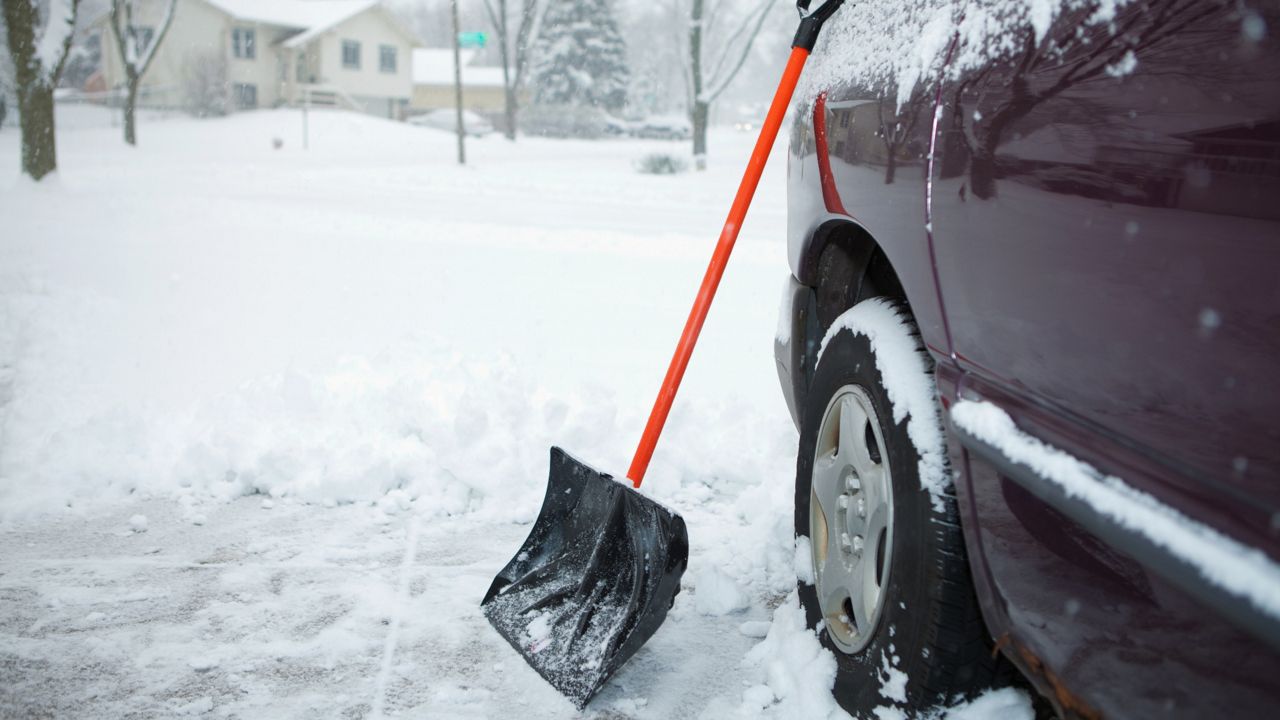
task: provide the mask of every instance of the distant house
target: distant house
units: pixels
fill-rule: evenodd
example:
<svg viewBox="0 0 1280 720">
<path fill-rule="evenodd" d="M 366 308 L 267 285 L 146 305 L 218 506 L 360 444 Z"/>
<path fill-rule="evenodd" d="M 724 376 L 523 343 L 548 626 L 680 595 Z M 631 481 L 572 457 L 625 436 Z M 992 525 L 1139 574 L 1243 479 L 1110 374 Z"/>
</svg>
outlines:
<svg viewBox="0 0 1280 720">
<path fill-rule="evenodd" d="M 344 105 L 384 117 L 402 118 L 407 112 L 413 92 L 411 54 L 421 44 L 379 0 L 178 0 L 174 22 L 142 84 L 142 103 L 150 106 L 207 107 L 211 92 L 230 110 L 304 104 Z M 124 85 L 124 72 L 109 26 L 109 14 L 94 22 L 95 31 L 103 33 L 103 79 L 109 89 Z M 166 0 L 147 0 L 141 9 L 142 24 L 158 25 Z"/>
<path fill-rule="evenodd" d="M 454 57 L 452 48 L 421 48 L 413 50 L 413 92 L 410 111 L 417 113 L 455 106 L 455 86 Z M 473 65 L 478 53 L 472 49 L 463 49 L 460 54 L 462 69 L 463 107 L 499 121 L 505 107 L 505 96 L 502 67 L 480 66 Z"/>
<path fill-rule="evenodd" d="M 1252 217 L 1271 220 L 1280 219 L 1280 205 L 1266 201 L 1280 196 L 1280 119 L 1264 119 L 1256 121 L 1183 133 L 1174 136 L 1192 144 L 1190 156 L 1184 169 L 1177 206 L 1188 210 Z"/>
</svg>

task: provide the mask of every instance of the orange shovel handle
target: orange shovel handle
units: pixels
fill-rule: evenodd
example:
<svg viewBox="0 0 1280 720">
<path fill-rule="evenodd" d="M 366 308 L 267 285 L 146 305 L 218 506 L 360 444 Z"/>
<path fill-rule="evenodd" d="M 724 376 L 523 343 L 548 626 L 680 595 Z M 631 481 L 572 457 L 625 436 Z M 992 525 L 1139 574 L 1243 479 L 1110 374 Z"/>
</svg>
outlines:
<svg viewBox="0 0 1280 720">
<path fill-rule="evenodd" d="M 731 208 L 663 382 L 627 475 L 636 489 L 640 486 L 665 423 L 741 227 L 810 51 L 803 47 L 794 46 Z"/>
</svg>

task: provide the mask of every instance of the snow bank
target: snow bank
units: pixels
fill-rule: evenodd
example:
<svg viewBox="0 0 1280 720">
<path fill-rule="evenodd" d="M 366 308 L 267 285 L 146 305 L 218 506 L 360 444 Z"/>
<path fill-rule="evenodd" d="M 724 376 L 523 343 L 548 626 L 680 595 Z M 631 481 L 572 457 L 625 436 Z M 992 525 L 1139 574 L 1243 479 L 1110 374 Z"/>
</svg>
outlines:
<svg viewBox="0 0 1280 720">
<path fill-rule="evenodd" d="M 897 424 L 907 419 L 907 431 L 920 456 L 918 471 L 922 489 L 929 493 L 935 511 L 943 512 L 945 495 L 950 483 L 933 379 L 918 339 L 906 317 L 889 302 L 881 299 L 872 299 L 858 304 L 837 318 L 829 329 L 819 348 L 819 362 L 829 343 L 840 332 L 849 331 L 866 337 L 875 353 L 879 370 L 893 410 L 893 422 Z"/>
<path fill-rule="evenodd" d="M 773 622 L 766 638 L 749 652 L 742 663 L 751 684 L 743 694 L 742 715 L 796 718 L 844 718 L 849 716 L 840 709 L 831 693 L 836 675 L 836 661 L 831 652 L 822 647 L 814 631 L 806 627 L 805 615 L 794 592 L 774 611 Z"/>
<path fill-rule="evenodd" d="M 1103 475 L 1093 467 L 1020 431 L 1006 412 L 988 402 L 961 401 L 952 408 L 951 416 L 956 425 L 1057 485 L 1070 497 L 1082 500 L 1100 514 L 1166 548 L 1199 571 L 1203 577 L 1228 592 L 1249 600 L 1256 608 L 1273 617 L 1280 618 L 1280 567 L 1260 551 L 1247 547 L 1182 514 L 1148 494 L 1137 490 L 1118 478 Z"/>
<path fill-rule="evenodd" d="M 1026 693 L 1016 688 L 1005 688 L 989 692 L 969 702 L 963 703 L 947 709 L 938 720 L 984 720 L 997 717 L 1001 720 L 1034 720 L 1035 714 L 1031 701 Z"/>
<path fill-rule="evenodd" d="M 450 515 L 483 511 L 486 516 L 520 521 L 531 520 L 541 502 L 545 481 L 547 448 L 554 442 L 595 451 L 616 432 L 614 406 L 607 396 L 552 399 L 519 373 L 510 359 L 480 362 L 463 358 L 445 348 L 407 344 L 374 358 L 350 357 L 324 373 L 292 371 L 266 376 L 182 412 L 118 408 L 65 408 L 50 413 L 40 376 L 31 366 L 43 363 L 41 353 L 24 355 L 1 381 L 9 397 L 0 412 L 7 449 L 0 463 L 0 517 L 11 519 L 63 507 L 78 509 L 102 500 L 174 494 L 220 502 L 251 493 L 323 504 L 385 500 L 380 506 L 391 515 L 411 504 L 419 514 Z"/>
<path fill-rule="evenodd" d="M 815 632 L 806 626 L 804 612 L 794 591 L 776 608 L 766 638 L 749 651 L 742 663 L 746 676 L 738 715 L 751 718 L 795 718 L 835 720 L 849 718 L 831 694 L 835 682 L 837 667 L 834 655 L 821 645 Z M 971 701 L 933 709 L 921 715 L 924 720 L 980 720 L 986 718 L 999 718 L 1003 720 L 1031 720 L 1035 717 L 1031 700 L 1022 690 L 1003 688 L 989 691 Z M 881 671 L 881 695 L 889 700 L 901 703 L 906 701 L 906 675 L 894 667 L 889 657 L 883 657 Z M 887 704 L 873 710 L 873 716 L 880 720 L 905 720 L 910 716 L 896 705 Z"/>
<path fill-rule="evenodd" d="M 158 407 L 104 401 L 96 390 L 102 373 L 84 349 L 115 326 L 113 302 L 86 292 L 47 289 L 36 280 L 0 277 L 0 522 L 55 511 L 90 512 L 98 502 L 153 496 L 187 497 L 195 523 L 199 504 L 254 494 L 318 504 L 373 502 L 389 515 L 408 510 L 432 516 L 476 513 L 491 520 L 531 521 L 542 503 L 550 445 L 561 445 L 604 470 L 621 474 L 643 420 L 644 406 L 618 408 L 612 390 L 587 384 L 574 391 L 549 391 L 509 356 L 473 357 L 444 342 L 406 339 L 373 356 L 353 355 L 317 369 L 269 373 L 185 407 Z M 712 497 L 749 488 L 729 517 L 710 521 L 775 551 L 737 553 L 726 547 L 713 555 L 736 580 L 721 578 L 756 597 L 777 592 L 791 583 L 789 507 L 794 434 L 784 416 L 765 416 L 740 402 L 678 403 L 646 483 L 646 491 L 693 514 Z M 723 582 L 711 609 L 742 604 Z M 757 487 L 762 477 L 781 478 Z"/>
</svg>

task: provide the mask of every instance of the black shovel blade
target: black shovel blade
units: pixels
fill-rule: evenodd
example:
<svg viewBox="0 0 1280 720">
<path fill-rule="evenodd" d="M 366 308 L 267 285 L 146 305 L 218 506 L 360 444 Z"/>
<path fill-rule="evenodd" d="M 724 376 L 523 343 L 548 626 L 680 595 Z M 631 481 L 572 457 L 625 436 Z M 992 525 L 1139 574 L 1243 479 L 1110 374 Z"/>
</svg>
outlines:
<svg viewBox="0 0 1280 720">
<path fill-rule="evenodd" d="M 498 575 L 480 604 L 491 623 L 528 663 L 581 710 L 609 678 L 655 633 L 675 600 L 688 559 L 688 537 L 684 519 L 630 487 L 577 461 L 559 448 L 552 447 L 548 487 L 544 504 L 529 536 L 513 560 Z"/>
</svg>

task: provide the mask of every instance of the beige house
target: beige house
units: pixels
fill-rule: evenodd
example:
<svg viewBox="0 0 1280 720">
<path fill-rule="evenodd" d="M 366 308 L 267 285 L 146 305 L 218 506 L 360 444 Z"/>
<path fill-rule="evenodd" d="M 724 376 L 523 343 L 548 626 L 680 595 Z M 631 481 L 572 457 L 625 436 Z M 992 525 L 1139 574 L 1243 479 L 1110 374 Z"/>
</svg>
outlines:
<svg viewBox="0 0 1280 720">
<path fill-rule="evenodd" d="M 229 110 L 296 105 L 340 105 L 386 117 L 403 118 L 413 96 L 412 53 L 421 44 L 379 0 L 178 0 L 173 23 L 142 83 L 142 103 L 150 106 L 191 107 L 205 104 L 212 87 Z M 109 89 L 124 85 L 124 70 L 109 27 L 109 14 L 94 24 L 103 35 L 103 78 Z M 158 24 L 168 1 L 152 0 L 143 4 L 139 25 Z"/>
<path fill-rule="evenodd" d="M 455 79 L 453 50 L 449 48 L 421 48 L 413 50 L 413 91 L 410 112 L 417 113 L 455 106 Z M 478 66 L 474 65 L 477 53 L 471 49 L 463 49 L 460 54 L 462 68 L 463 108 L 494 118 L 503 114 L 506 105 L 502 67 Z"/>
</svg>

